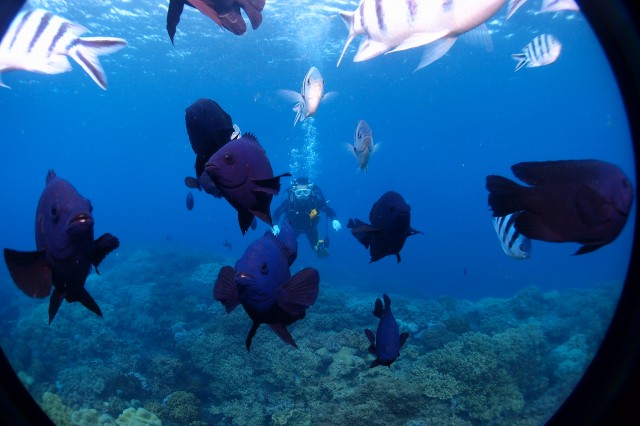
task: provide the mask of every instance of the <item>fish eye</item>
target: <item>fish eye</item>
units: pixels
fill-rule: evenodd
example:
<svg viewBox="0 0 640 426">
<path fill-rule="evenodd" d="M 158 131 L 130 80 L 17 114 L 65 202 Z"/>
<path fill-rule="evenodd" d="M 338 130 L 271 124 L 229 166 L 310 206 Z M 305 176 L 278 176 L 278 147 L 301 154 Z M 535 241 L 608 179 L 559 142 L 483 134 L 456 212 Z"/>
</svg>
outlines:
<svg viewBox="0 0 640 426">
<path fill-rule="evenodd" d="M 51 218 L 54 222 L 57 222 L 58 218 L 58 211 L 56 205 L 52 206 L 50 210 Z"/>
<path fill-rule="evenodd" d="M 267 275 L 269 271 L 268 264 L 265 262 L 264 264 L 263 262 L 260 268 L 260 272 L 264 275 Z"/>
<path fill-rule="evenodd" d="M 230 165 L 234 163 L 235 162 L 234 157 L 232 154 L 225 154 L 224 159 L 225 163 L 226 163 Z"/>
</svg>

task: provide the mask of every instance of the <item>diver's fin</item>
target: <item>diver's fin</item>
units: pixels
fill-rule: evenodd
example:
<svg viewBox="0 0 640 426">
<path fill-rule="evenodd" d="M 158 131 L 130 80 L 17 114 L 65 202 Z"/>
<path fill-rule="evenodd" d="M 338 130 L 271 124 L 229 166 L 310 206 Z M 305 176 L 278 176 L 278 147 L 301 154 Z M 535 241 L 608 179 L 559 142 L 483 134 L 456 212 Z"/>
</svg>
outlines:
<svg viewBox="0 0 640 426">
<path fill-rule="evenodd" d="M 92 262 L 97 272 L 99 275 L 98 266 L 105 257 L 112 251 L 119 247 L 119 242 L 118 238 L 109 233 L 105 233 L 97 239 L 94 243 L 94 249 L 92 255 Z"/>
<path fill-rule="evenodd" d="M 237 287 L 234 279 L 235 277 L 235 270 L 230 266 L 223 266 L 220 270 L 216 281 L 214 285 L 213 293 L 214 299 L 221 302 L 225 307 L 227 313 L 232 312 L 240 303 Z"/>
<path fill-rule="evenodd" d="M 50 325 L 56 314 L 61 304 L 63 299 L 65 298 L 65 294 L 61 292 L 54 288 L 52 294 L 51 292 L 48 314 L 49 312 L 49 325 Z"/>
<path fill-rule="evenodd" d="M 297 345 L 289 332 L 283 324 L 268 324 L 273 331 L 285 342 L 297 349 Z"/>
<path fill-rule="evenodd" d="M 52 274 L 50 266 L 46 263 L 46 255 L 44 250 L 26 252 L 9 249 L 4 249 L 4 258 L 11 276 L 17 287 L 30 297 L 39 298 L 47 297 L 51 293 L 52 283 Z"/>
<path fill-rule="evenodd" d="M 319 274 L 317 270 L 311 267 L 307 267 L 298 272 L 287 281 L 278 291 L 277 298 L 279 306 L 288 313 L 294 316 L 304 315 L 307 309 L 316 302 L 319 291 Z"/>
</svg>

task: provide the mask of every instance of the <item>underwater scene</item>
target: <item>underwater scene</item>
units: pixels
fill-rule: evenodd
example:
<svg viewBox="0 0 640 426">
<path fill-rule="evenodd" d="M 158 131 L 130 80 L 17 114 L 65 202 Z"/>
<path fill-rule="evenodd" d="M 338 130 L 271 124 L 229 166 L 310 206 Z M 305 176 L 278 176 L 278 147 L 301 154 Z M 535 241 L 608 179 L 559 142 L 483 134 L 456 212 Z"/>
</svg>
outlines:
<svg viewBox="0 0 640 426">
<path fill-rule="evenodd" d="M 0 43 L 0 140 L 2 208 L 0 214 L 0 346 L 28 390 L 56 425 L 543 425 L 561 405 L 584 373 L 605 335 L 620 296 L 631 254 L 637 185 L 627 118 L 614 76 L 595 36 L 574 1 L 518 0 L 447 1 L 343 0 L 30 0 Z"/>
</svg>

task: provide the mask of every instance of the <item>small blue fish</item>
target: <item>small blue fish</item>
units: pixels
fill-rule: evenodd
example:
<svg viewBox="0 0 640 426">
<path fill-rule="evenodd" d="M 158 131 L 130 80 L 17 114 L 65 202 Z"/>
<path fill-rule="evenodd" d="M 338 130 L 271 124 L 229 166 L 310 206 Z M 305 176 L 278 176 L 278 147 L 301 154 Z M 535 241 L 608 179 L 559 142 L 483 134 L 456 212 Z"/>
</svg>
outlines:
<svg viewBox="0 0 640 426">
<path fill-rule="evenodd" d="M 243 136 L 224 145 L 209 159 L 205 166 L 205 170 L 223 196 L 238 212 L 238 220 L 243 236 L 251 225 L 256 216 L 272 227 L 270 207 L 273 196 L 279 193 L 280 185 L 280 178 L 284 176 L 292 176 L 289 172 L 274 176 L 269 160 L 255 136 L 247 132 Z"/>
<path fill-rule="evenodd" d="M 395 255 L 399 264 L 401 260 L 400 253 L 408 237 L 423 232 L 413 229 L 410 225 L 410 207 L 398 192 L 388 191 L 381 196 L 372 207 L 369 215 L 370 225 L 358 219 L 350 219 L 347 225 L 354 237 L 370 251 L 371 258 L 370 262 L 374 262 L 388 255 Z"/>
<path fill-rule="evenodd" d="M 94 225 L 91 202 L 80 195 L 68 181 L 57 177 L 53 171 L 49 171 L 45 188 L 40 198 L 36 213 L 36 251 L 24 252 L 4 248 L 4 258 L 12 278 L 18 287 L 30 297 L 41 298 L 47 297 L 51 293 L 49 309 L 49 325 L 57 312 L 63 299 L 70 303 L 78 301 L 102 318 L 101 310 L 84 286 L 92 265 L 96 268 L 107 255 L 119 246 L 119 240 L 108 232 L 94 241 Z"/>
<path fill-rule="evenodd" d="M 194 205 L 194 198 L 192 193 L 190 192 L 188 192 L 186 199 L 186 206 L 187 210 L 191 211 L 193 209 Z"/>
<path fill-rule="evenodd" d="M 381 300 L 377 298 L 375 304 L 373 314 L 380 319 L 375 336 L 371 330 L 365 328 L 365 333 L 370 342 L 369 352 L 377 357 L 368 368 L 372 368 L 381 365 L 390 367 L 393 362 L 398 358 L 400 350 L 410 335 L 406 332 L 400 334 L 396 320 L 391 311 L 391 302 L 389 297 L 383 293 L 384 303 L 384 308 Z"/>
<path fill-rule="evenodd" d="M 319 290 L 319 272 L 313 268 L 305 268 L 291 276 L 289 267 L 297 256 L 297 245 L 295 238 L 291 239 L 289 235 L 295 235 L 291 225 L 285 222 L 282 230 L 277 237 L 269 230 L 259 239 L 249 245 L 242 256 L 236 263 L 235 268 L 228 266 L 221 268 L 214 286 L 214 298 L 222 303 L 230 314 L 240 303 L 253 321 L 245 343 L 247 350 L 250 350 L 252 340 L 260 324 L 267 324 L 285 342 L 297 348 L 296 344 L 286 327 L 291 324 L 305 317 L 307 309 L 315 303 Z"/>
</svg>

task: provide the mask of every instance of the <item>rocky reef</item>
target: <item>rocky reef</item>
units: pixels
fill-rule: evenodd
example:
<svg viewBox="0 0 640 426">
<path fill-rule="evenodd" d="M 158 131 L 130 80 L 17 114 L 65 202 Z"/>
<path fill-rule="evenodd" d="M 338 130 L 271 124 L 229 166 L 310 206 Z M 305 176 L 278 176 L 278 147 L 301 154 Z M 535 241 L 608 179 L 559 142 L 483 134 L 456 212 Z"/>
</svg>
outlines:
<svg viewBox="0 0 640 426">
<path fill-rule="evenodd" d="M 377 294 L 360 293 L 340 287 L 340 277 L 322 276 L 320 296 L 305 318 L 289 328 L 299 347 L 298 351 L 285 344 L 266 327 L 260 328 L 248 353 L 243 343 L 252 322 L 241 308 L 227 315 L 221 305 L 213 300 L 212 287 L 219 268 L 235 260 L 187 250 L 124 247 L 101 266 L 101 275 L 91 274 L 86 285 L 104 312 L 102 320 L 77 303 L 64 303 L 51 326 L 47 325 L 47 301 L 27 299 L 17 292 L 9 296 L 0 316 L 0 343 L 25 385 L 58 425 L 123 425 L 127 424 L 172 425 L 414 425 L 542 425 L 569 394 L 596 351 L 612 315 L 621 283 L 604 284 L 590 289 L 543 293 L 534 287 L 524 288 L 511 298 L 470 301 L 441 298 L 433 300 L 407 298 L 389 289 L 401 330 L 411 334 L 397 361 L 390 367 L 367 368 L 373 359 L 363 329 L 377 326 L 371 310 Z M 14 285 L 8 281 L 0 283 L 5 292 Z"/>
</svg>

